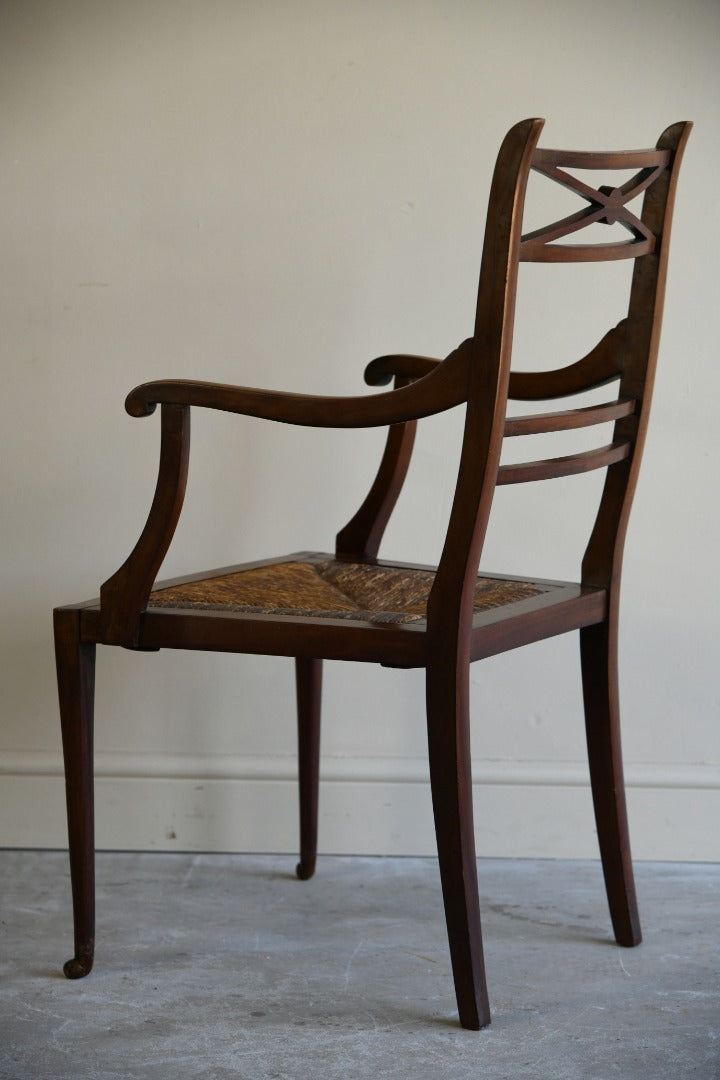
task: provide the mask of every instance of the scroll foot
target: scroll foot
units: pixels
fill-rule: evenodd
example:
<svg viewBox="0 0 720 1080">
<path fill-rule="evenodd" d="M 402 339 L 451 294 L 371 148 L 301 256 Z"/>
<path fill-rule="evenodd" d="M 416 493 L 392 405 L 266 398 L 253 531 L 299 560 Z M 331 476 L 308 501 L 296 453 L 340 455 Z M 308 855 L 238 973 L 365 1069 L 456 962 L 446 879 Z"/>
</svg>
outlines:
<svg viewBox="0 0 720 1080">
<path fill-rule="evenodd" d="M 308 880 L 313 877 L 315 872 L 316 862 L 315 858 L 300 860 L 296 867 L 296 875 L 301 880 Z"/>
<path fill-rule="evenodd" d="M 92 971 L 94 957 L 91 949 L 78 956 L 73 957 L 64 964 L 63 971 L 67 979 L 78 979 L 86 976 Z"/>
</svg>

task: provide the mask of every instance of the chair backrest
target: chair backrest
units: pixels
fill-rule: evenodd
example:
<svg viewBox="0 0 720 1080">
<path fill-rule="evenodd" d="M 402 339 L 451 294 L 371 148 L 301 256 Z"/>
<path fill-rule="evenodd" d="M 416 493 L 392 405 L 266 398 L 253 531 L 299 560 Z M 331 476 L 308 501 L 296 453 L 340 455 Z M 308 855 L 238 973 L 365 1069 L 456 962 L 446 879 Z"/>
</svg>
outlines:
<svg viewBox="0 0 720 1080">
<path fill-rule="evenodd" d="M 468 342 L 468 402 L 459 474 L 446 539 L 428 609 L 429 628 L 469 625 L 474 584 L 495 486 L 575 474 L 607 466 L 606 480 L 600 506 L 583 561 L 582 583 L 611 588 L 618 583 L 624 537 L 645 437 L 659 339 L 673 202 L 679 164 L 692 124 L 678 123 L 665 130 L 653 149 L 624 152 L 577 152 L 536 148 L 544 121 L 530 118 L 511 128 L 500 149 L 491 187 L 473 339 Z M 627 316 L 609 330 L 594 349 L 578 362 L 557 370 L 529 373 L 511 372 L 512 339 L 519 264 L 523 262 L 568 263 L 628 259 L 635 259 Z M 504 438 L 585 427 L 614 421 L 612 442 L 594 449 L 558 458 L 501 466 L 500 455 Z M 588 203 L 576 213 L 523 236 L 521 229 L 528 178 L 532 169 L 578 194 Z M 619 382 L 617 397 L 605 404 L 523 417 L 507 418 L 507 398 L 523 401 L 551 400 L 577 394 L 613 382 Z M 566 243 L 566 238 L 595 223 L 623 225 L 629 236 L 619 243 Z M 620 186 L 590 186 L 567 170 L 632 171 L 632 177 Z M 628 203 L 642 193 L 641 214 L 630 211 Z"/>
</svg>

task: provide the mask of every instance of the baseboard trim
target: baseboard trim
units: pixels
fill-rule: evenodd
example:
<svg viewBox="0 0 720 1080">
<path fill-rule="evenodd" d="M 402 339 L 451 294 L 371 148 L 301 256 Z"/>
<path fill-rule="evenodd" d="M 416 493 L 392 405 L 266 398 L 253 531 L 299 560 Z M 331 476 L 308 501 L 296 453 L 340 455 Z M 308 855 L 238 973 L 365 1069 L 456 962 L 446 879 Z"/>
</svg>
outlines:
<svg viewBox="0 0 720 1080">
<path fill-rule="evenodd" d="M 262 781 L 273 782 L 294 781 L 298 772 L 295 755 L 217 755 L 98 752 L 95 759 L 95 774 L 98 779 L 136 779 Z M 514 761 L 477 759 L 473 761 L 473 784 L 513 786 L 587 787 L 588 769 L 585 762 Z M 429 777 L 427 758 L 322 757 L 321 771 L 322 781 L 341 783 L 428 783 Z M 720 790 L 720 765 L 704 764 L 629 763 L 624 768 L 628 788 Z M 63 767 L 61 754 L 44 751 L 4 751 L 0 760 L 0 776 L 63 776 Z"/>
<path fill-rule="evenodd" d="M 293 852 L 296 846 L 297 812 L 296 762 L 292 757 L 98 754 L 96 764 L 96 841 L 99 849 L 278 852 Z M 581 762 L 491 762 L 478 760 L 473 767 L 477 854 L 516 857 L 596 858 L 597 848 L 587 770 Z M 330 854 L 433 855 L 434 833 L 426 762 L 420 759 L 325 758 L 322 767 L 320 833 L 320 851 Z M 720 768 L 711 766 L 628 764 L 626 771 L 633 851 L 637 859 L 720 861 L 720 843 L 714 823 L 720 818 Z M 15 752 L 4 755 L 0 771 L 0 847 L 64 848 L 67 844 L 61 757 L 51 753 Z"/>
</svg>

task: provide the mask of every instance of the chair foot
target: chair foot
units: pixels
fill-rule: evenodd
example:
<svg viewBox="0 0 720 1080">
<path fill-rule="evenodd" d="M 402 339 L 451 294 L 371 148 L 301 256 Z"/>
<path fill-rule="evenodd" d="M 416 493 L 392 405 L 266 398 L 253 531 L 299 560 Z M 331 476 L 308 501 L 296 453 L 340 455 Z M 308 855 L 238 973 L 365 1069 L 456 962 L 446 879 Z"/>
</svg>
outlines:
<svg viewBox="0 0 720 1080">
<path fill-rule="evenodd" d="M 315 858 L 308 858 L 307 860 L 303 859 L 296 865 L 296 874 L 299 879 L 304 881 L 311 879 L 314 875 L 316 867 L 316 862 Z"/>
<path fill-rule="evenodd" d="M 94 949 L 89 947 L 80 954 L 70 959 L 63 965 L 63 972 L 66 978 L 73 980 L 82 978 L 88 975 L 92 970 L 94 959 Z"/>
</svg>

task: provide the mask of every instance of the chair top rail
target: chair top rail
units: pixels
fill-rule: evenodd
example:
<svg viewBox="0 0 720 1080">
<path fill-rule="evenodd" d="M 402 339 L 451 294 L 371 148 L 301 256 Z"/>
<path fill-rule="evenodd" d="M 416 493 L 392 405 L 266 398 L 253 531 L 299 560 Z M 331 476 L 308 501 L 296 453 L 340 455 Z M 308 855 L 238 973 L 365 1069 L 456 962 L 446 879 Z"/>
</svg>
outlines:
<svg viewBox="0 0 720 1080">
<path fill-rule="evenodd" d="M 561 166 L 592 170 L 616 170 L 656 166 L 665 167 L 670 163 L 671 154 L 669 150 L 652 148 L 624 151 L 581 151 L 546 148 L 537 148 L 534 153 L 531 167 L 535 169 L 539 166 Z"/>
</svg>

